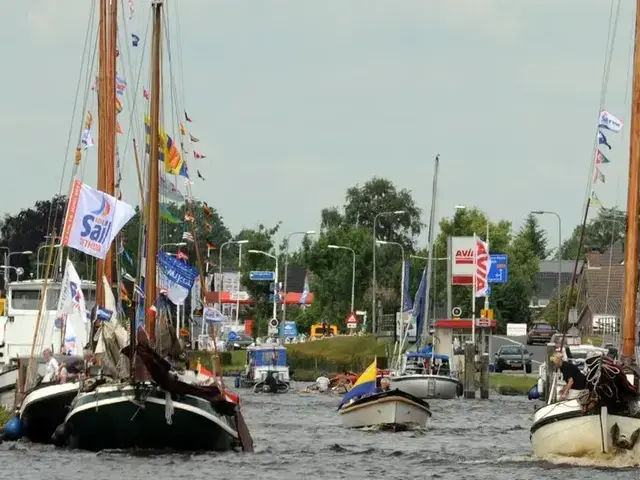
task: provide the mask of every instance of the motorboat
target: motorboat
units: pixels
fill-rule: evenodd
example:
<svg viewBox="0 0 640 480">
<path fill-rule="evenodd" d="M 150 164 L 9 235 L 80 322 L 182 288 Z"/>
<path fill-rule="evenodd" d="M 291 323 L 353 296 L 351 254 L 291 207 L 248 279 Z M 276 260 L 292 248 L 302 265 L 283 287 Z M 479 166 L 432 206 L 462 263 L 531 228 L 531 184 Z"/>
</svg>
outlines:
<svg viewBox="0 0 640 480">
<path fill-rule="evenodd" d="M 264 344 L 266 345 L 254 346 L 247 348 L 246 364 L 244 372 L 236 376 L 235 384 L 236 388 L 253 388 L 255 393 L 286 393 L 290 388 L 290 371 L 287 362 L 287 351 L 284 347 L 274 344 Z"/>
<path fill-rule="evenodd" d="M 400 373 L 390 375 L 391 386 L 421 399 L 451 399 L 461 396 L 463 392 L 463 386 L 451 369 L 449 356 L 428 352 L 408 353 L 404 356 Z"/>
<path fill-rule="evenodd" d="M 355 398 L 340 407 L 339 412 L 343 425 L 348 428 L 357 428 L 375 426 L 397 430 L 415 427 L 422 428 L 426 426 L 431 416 L 429 404 L 421 399 L 404 391 L 396 389 L 365 395 L 359 398 Z"/>
</svg>

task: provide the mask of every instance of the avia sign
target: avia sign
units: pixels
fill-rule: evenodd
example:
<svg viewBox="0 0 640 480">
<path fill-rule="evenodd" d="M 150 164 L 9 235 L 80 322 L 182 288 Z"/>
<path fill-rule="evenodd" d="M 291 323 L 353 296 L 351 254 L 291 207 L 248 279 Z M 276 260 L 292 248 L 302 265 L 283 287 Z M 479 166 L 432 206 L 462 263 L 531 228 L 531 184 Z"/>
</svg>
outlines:
<svg viewBox="0 0 640 480">
<path fill-rule="evenodd" d="M 467 237 L 452 237 L 451 240 L 451 267 L 452 277 L 451 279 L 452 285 L 457 285 L 472 286 L 474 273 L 474 255 L 475 241 L 473 236 Z"/>
<path fill-rule="evenodd" d="M 475 236 L 476 251 L 475 260 L 475 283 L 474 287 L 475 297 L 484 297 L 488 296 L 488 276 L 490 265 L 490 259 L 488 249 L 488 244 Z"/>
</svg>

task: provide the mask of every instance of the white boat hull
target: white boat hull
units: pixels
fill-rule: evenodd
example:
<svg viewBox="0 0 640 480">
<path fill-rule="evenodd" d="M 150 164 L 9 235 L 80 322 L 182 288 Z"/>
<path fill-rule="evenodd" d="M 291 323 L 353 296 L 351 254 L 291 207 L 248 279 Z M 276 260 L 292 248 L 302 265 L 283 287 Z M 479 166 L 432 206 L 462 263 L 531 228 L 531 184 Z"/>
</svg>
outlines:
<svg viewBox="0 0 640 480">
<path fill-rule="evenodd" d="M 609 414 L 605 406 L 600 413 L 582 415 L 581 407 L 576 399 L 559 402 L 539 408 L 534 415 L 534 422 L 531 428 L 531 438 L 534 454 L 541 458 L 553 455 L 574 457 L 589 456 L 612 452 L 619 450 L 631 450 L 636 457 L 640 458 L 640 441 L 635 441 L 631 441 L 635 431 L 639 432 L 635 436 L 637 440 L 640 435 L 640 418 L 629 417 Z M 623 446 L 626 439 L 629 443 L 630 449 Z M 614 434 L 616 427 L 619 431 L 619 435 Z"/>
<path fill-rule="evenodd" d="M 426 427 L 431 415 L 428 405 L 414 401 L 403 395 L 389 394 L 381 398 L 374 394 L 370 398 L 362 399 L 342 407 L 339 412 L 343 425 L 348 428 L 358 428 L 372 426 L 405 426 Z"/>
<path fill-rule="evenodd" d="M 57 383 L 41 385 L 27 394 L 20 405 L 19 415 L 23 428 L 24 436 L 33 442 L 44 443 L 51 442 L 53 434 L 58 426 L 62 425 L 68 412 L 68 408 L 77 394 L 79 387 L 79 382 L 69 382 L 61 384 Z"/>
<path fill-rule="evenodd" d="M 414 375 L 402 375 L 391 377 L 391 388 L 395 388 L 422 399 L 452 399 L 458 397 L 461 392 L 458 381 L 451 377 L 439 375 L 435 375 L 413 374 Z"/>
</svg>

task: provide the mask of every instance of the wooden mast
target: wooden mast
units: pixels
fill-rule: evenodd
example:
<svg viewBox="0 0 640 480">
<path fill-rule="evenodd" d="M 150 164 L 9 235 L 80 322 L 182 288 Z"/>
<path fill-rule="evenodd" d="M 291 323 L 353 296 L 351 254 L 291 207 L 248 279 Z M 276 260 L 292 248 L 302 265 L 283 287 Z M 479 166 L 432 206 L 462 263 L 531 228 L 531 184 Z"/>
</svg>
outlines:
<svg viewBox="0 0 640 480">
<path fill-rule="evenodd" d="M 159 123 L 161 99 L 161 52 L 162 0 L 153 0 L 153 15 L 152 60 L 150 111 L 150 151 L 149 155 L 147 204 L 146 231 L 146 240 L 145 296 L 146 331 L 151 341 L 155 340 L 155 316 L 148 313 L 154 304 L 157 295 L 156 280 L 158 244 L 159 192 Z"/>
<path fill-rule="evenodd" d="M 639 189 L 640 163 L 640 0 L 636 0 L 635 38 L 633 64 L 632 114 L 631 121 L 627 212 L 627 224 L 625 254 L 625 284 L 623 304 L 623 339 L 622 350 L 623 358 L 633 360 L 635 351 L 636 339 L 636 317 L 638 286 L 638 223 L 640 193 Z"/>
<path fill-rule="evenodd" d="M 98 175 L 97 188 L 110 195 L 114 195 L 114 171 L 116 132 L 115 126 L 116 118 L 116 90 L 115 86 L 116 66 L 117 30 L 117 0 L 100 0 L 99 49 L 98 109 Z M 112 285 L 112 273 L 113 253 L 110 247 L 105 260 L 97 259 L 96 294 L 97 305 L 104 306 L 105 300 L 105 293 L 102 280 L 103 274 L 107 279 L 108 284 Z"/>
</svg>

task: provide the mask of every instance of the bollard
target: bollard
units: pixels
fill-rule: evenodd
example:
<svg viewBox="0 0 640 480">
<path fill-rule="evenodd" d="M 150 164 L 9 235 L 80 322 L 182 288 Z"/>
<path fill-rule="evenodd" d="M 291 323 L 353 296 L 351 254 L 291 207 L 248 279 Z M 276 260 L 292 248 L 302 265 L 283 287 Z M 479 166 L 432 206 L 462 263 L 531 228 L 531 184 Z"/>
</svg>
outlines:
<svg viewBox="0 0 640 480">
<path fill-rule="evenodd" d="M 468 341 L 465 345 L 465 357 L 464 380 L 464 399 L 475 399 L 475 345 Z"/>
<path fill-rule="evenodd" d="M 484 352 L 481 358 L 480 373 L 480 399 L 489 399 L 489 355 Z"/>
</svg>

